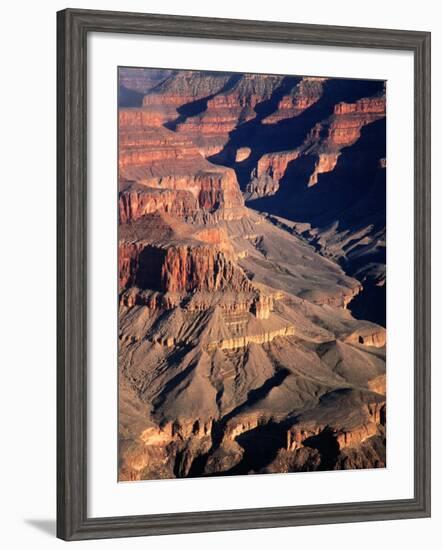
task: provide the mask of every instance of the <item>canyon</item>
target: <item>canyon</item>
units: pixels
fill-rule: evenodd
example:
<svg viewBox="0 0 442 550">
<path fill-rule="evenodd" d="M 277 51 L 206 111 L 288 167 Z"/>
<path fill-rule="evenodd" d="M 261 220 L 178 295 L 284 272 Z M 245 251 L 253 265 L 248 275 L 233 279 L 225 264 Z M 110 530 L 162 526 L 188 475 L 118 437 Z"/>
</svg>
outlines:
<svg viewBox="0 0 442 550">
<path fill-rule="evenodd" d="M 119 321 L 119 456 L 118 477 L 119 481 L 386 467 L 386 210 L 385 206 L 386 166 L 386 89 L 384 81 L 176 70 L 120 68 L 119 81 L 118 233 Z"/>
</svg>

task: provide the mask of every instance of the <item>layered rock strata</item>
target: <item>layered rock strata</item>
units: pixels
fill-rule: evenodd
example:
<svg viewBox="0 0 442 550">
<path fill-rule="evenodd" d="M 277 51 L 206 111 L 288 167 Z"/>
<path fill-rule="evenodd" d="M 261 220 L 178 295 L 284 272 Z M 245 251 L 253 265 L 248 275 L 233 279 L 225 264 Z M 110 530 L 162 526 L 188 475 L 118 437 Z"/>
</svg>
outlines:
<svg viewBox="0 0 442 550">
<path fill-rule="evenodd" d="M 332 85 L 328 79 L 179 71 L 151 77 L 158 82 L 148 88 L 148 74 L 125 75 L 121 84 L 144 96 L 139 104 L 119 108 L 119 480 L 126 480 L 377 467 L 385 467 L 385 358 L 386 330 L 379 324 L 352 316 L 352 305 L 366 289 L 360 279 L 350 276 L 337 261 L 339 247 L 349 256 L 352 242 L 360 254 L 374 233 L 346 220 L 346 229 L 337 215 L 332 224 L 322 225 L 307 204 L 304 195 L 324 188 L 324 177 L 337 175 L 329 185 L 339 198 L 357 184 L 349 176 L 364 154 L 364 130 L 385 118 L 383 93 L 364 96 L 362 83 Z M 296 212 L 298 199 L 309 219 L 281 216 L 275 207 L 282 197 L 284 210 Z M 385 171 L 385 156 L 375 146 L 376 171 Z M 333 212 L 340 211 L 326 192 L 326 208 Z M 346 201 L 347 209 L 360 199 L 357 193 Z"/>
<path fill-rule="evenodd" d="M 273 124 L 282 120 L 292 118 L 297 116 L 317 102 L 321 97 L 323 93 L 323 84 L 326 80 L 325 78 L 307 77 L 303 77 L 292 89 L 279 100 L 276 110 L 263 119 L 263 124 Z"/>
</svg>

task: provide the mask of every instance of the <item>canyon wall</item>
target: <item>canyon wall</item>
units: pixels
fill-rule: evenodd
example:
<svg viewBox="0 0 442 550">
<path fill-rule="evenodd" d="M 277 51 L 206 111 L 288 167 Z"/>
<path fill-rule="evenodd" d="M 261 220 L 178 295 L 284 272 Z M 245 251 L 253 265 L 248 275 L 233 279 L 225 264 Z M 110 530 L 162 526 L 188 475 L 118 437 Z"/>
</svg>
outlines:
<svg viewBox="0 0 442 550">
<path fill-rule="evenodd" d="M 119 480 L 126 480 L 319 470 L 385 467 L 385 367 L 386 329 L 366 312 L 368 284 L 385 288 L 385 126 L 385 88 L 381 82 L 304 77 L 166 70 L 120 69 L 118 200 L 119 240 Z M 370 301 L 386 309 L 376 293 Z"/>
</svg>

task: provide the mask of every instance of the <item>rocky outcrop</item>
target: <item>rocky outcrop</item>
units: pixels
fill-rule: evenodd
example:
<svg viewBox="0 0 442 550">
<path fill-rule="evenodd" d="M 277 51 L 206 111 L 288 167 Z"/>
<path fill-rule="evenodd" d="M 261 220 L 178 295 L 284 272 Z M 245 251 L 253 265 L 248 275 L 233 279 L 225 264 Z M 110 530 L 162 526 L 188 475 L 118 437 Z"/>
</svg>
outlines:
<svg viewBox="0 0 442 550">
<path fill-rule="evenodd" d="M 259 295 L 253 304 L 253 312 L 258 319 L 268 319 L 273 308 L 274 299 L 273 296 L 264 295 L 263 293 L 259 293 Z"/>
<path fill-rule="evenodd" d="M 135 441 L 128 444 L 122 444 L 121 460 L 119 481 L 132 481 L 146 479 L 159 479 L 177 476 L 184 477 L 188 475 L 192 463 L 201 452 L 206 451 L 210 448 L 210 437 L 212 425 L 212 421 L 202 422 L 197 419 L 192 422 L 169 422 L 161 427 L 151 426 L 142 431 Z"/>
<path fill-rule="evenodd" d="M 228 209 L 238 207 L 243 205 L 243 200 L 237 185 L 236 178 L 234 172 L 229 170 L 221 173 L 215 172 L 214 173 L 208 172 L 196 175 L 195 180 L 199 186 L 198 199 L 200 207 L 206 210 L 214 210 L 220 207 Z"/>
<path fill-rule="evenodd" d="M 380 96 L 378 97 L 372 97 L 360 99 L 354 103 L 348 103 L 342 102 L 336 105 L 334 109 L 334 115 L 346 115 L 350 114 L 355 115 L 362 115 L 366 114 L 371 115 L 378 115 L 385 116 L 386 107 L 385 96 Z"/>
<path fill-rule="evenodd" d="M 176 170 L 182 169 L 182 173 L 178 173 L 174 175 L 147 175 L 144 166 L 137 167 L 135 171 L 130 170 L 125 173 L 133 176 L 140 167 L 140 185 L 124 187 L 120 195 L 121 201 L 121 211 L 126 217 L 127 222 L 130 211 L 147 214 L 158 210 L 169 211 L 178 215 L 195 214 L 200 210 L 209 212 L 241 209 L 244 203 L 243 198 L 238 188 L 234 172 L 228 169 L 222 170 L 209 166 L 194 171 L 185 165 L 175 166 Z M 161 165 L 161 170 L 165 170 L 165 163 Z M 134 209 L 129 208 L 132 203 Z"/>
<path fill-rule="evenodd" d="M 225 84 L 223 89 L 217 91 L 208 97 L 204 110 L 176 122 L 176 128 L 177 132 L 190 136 L 205 156 L 215 155 L 223 149 L 229 138 L 229 133 L 240 123 L 244 123 L 255 118 L 257 114 L 255 110 L 256 106 L 270 98 L 274 92 L 283 81 L 283 77 L 270 75 L 263 79 L 260 75 L 243 74 L 237 76 L 233 75 Z"/>
<path fill-rule="evenodd" d="M 232 260 L 227 257 L 224 251 L 215 246 L 198 244 L 192 246 L 188 245 L 160 246 L 152 244 L 130 243 L 120 245 L 119 258 L 119 272 L 120 288 L 124 289 L 131 284 L 143 289 L 154 289 L 163 292 L 191 292 L 195 290 L 210 291 L 219 291 L 225 289 L 231 289 L 235 291 L 251 291 L 253 288 L 241 269 L 236 266 Z"/>
<path fill-rule="evenodd" d="M 257 163 L 256 168 L 252 171 L 250 180 L 245 189 L 244 196 L 246 200 L 252 200 L 263 197 L 274 195 L 279 190 L 279 182 L 286 172 L 287 166 L 299 156 L 299 150 L 293 150 L 291 151 L 283 151 L 275 153 L 268 153 L 261 156 Z"/>
<path fill-rule="evenodd" d="M 136 107 L 129 108 L 119 108 L 120 145 L 123 145 L 122 139 L 129 141 L 127 137 L 123 134 L 130 131 L 131 140 L 136 141 L 138 132 L 139 139 L 142 138 L 141 132 L 147 128 L 154 127 L 161 127 L 167 117 L 168 116 L 161 112 L 155 112 L 148 108 Z"/>
<path fill-rule="evenodd" d="M 200 246 L 196 247 L 181 246 L 177 247 L 168 247 L 161 270 L 161 285 L 164 290 L 175 292 L 185 291 L 190 292 L 196 289 L 200 290 L 215 291 L 229 288 L 240 291 L 247 290 L 250 286 L 246 277 L 222 252 L 210 247 Z"/>
<path fill-rule="evenodd" d="M 298 158 L 299 154 L 298 150 L 291 150 L 265 154 L 258 160 L 255 176 L 259 178 L 265 175 L 270 176 L 274 181 L 278 183 L 284 175 L 287 168 L 288 164 Z"/>
<path fill-rule="evenodd" d="M 184 168 L 186 160 L 188 167 L 195 163 L 199 166 L 207 166 L 192 141 L 183 137 L 179 137 L 174 133 L 160 127 L 145 124 L 151 123 L 150 119 L 144 120 L 144 111 L 130 110 L 128 116 L 127 111 L 120 110 L 120 119 L 127 120 L 127 128 L 121 122 L 119 138 L 119 157 L 120 177 L 126 176 L 130 166 L 145 166 L 150 168 L 149 173 L 153 174 L 168 173 L 172 170 L 176 173 Z M 131 125 L 131 119 L 135 119 L 136 124 L 140 124 L 140 128 Z"/>
<path fill-rule="evenodd" d="M 249 334 L 238 337 L 223 339 L 218 341 L 214 341 L 209 344 L 209 350 L 221 349 L 222 350 L 232 350 L 245 348 L 251 344 L 263 344 L 271 342 L 276 338 L 281 337 L 292 336 L 296 333 L 294 327 L 289 325 L 272 331 L 255 334 Z"/>
<path fill-rule="evenodd" d="M 118 260 L 119 282 L 119 292 L 131 285 L 135 284 L 135 274 L 137 270 L 139 253 L 142 249 L 141 243 L 120 243 L 118 251 Z"/>
<path fill-rule="evenodd" d="M 341 103 L 335 106 L 334 115 L 322 123 L 317 124 L 312 130 L 303 146 L 292 151 L 285 151 L 264 154 L 257 163 L 256 169 L 252 171 L 251 180 L 246 189 L 246 199 L 251 200 L 276 193 L 279 182 L 285 174 L 288 164 L 306 154 L 316 156 L 313 170 L 309 177 L 308 186 L 316 185 L 320 174 L 331 172 L 336 166 L 340 153 L 340 149 L 353 144 L 360 136 L 360 132 L 363 126 L 385 116 L 385 98 L 365 98 L 353 104 Z M 267 117 L 264 122 L 270 123 L 271 117 Z M 269 183 L 269 176 L 272 180 L 273 188 Z M 321 136 L 326 135 L 325 139 Z"/>
<path fill-rule="evenodd" d="M 308 186 L 315 185 L 318 181 L 318 176 L 323 173 L 331 172 L 335 168 L 337 161 L 339 157 L 339 153 L 333 152 L 331 153 L 319 153 L 317 160 L 315 164 L 313 173 L 311 174 L 308 182 Z"/>
<path fill-rule="evenodd" d="M 273 124 L 279 121 L 297 116 L 317 102 L 323 94 L 323 84 L 326 78 L 303 77 L 300 82 L 296 84 L 289 94 L 284 95 L 280 100 L 275 111 L 262 120 L 264 124 Z"/>
<path fill-rule="evenodd" d="M 160 211 L 179 217 L 184 217 L 193 215 L 198 209 L 198 202 L 194 195 L 188 191 L 181 190 L 152 188 L 138 185 L 131 185 L 119 194 L 119 217 L 120 223 L 125 223 L 136 220 L 146 215 Z"/>
<path fill-rule="evenodd" d="M 325 305 L 347 309 L 348 304 L 358 295 L 362 288 L 360 284 L 355 283 L 352 287 L 344 287 L 340 289 L 342 291 L 331 294 L 322 292 L 316 289 L 311 289 L 304 291 L 300 294 L 301 297 L 313 303 L 320 305 Z"/>
<path fill-rule="evenodd" d="M 386 345 L 386 331 L 383 327 L 373 324 L 374 325 L 363 326 L 359 329 L 350 334 L 344 341 L 355 344 L 360 344 L 368 346 L 378 347 L 382 347 Z"/>
<path fill-rule="evenodd" d="M 264 197 L 274 195 L 278 191 L 279 187 L 279 183 L 272 178 L 271 176 L 267 175 L 263 175 L 259 177 L 253 177 L 247 185 L 244 192 L 244 197 L 246 201 L 253 200 Z"/>
<path fill-rule="evenodd" d="M 222 73 L 212 73 L 206 78 L 201 78 L 200 74 L 194 71 L 175 71 L 155 87 L 150 90 L 142 99 L 142 106 L 143 110 L 149 111 L 155 119 L 164 124 L 178 120 L 180 116 L 180 109 L 185 108 L 189 105 L 196 105 L 198 108 L 198 101 L 204 99 L 223 87 L 229 79 L 229 75 Z"/>
<path fill-rule="evenodd" d="M 245 160 L 249 157 L 251 153 L 251 149 L 248 147 L 241 147 L 243 148 L 239 148 L 236 152 L 235 161 L 237 162 L 241 162 Z"/>
<path fill-rule="evenodd" d="M 233 169 L 215 166 L 202 157 L 198 150 L 189 139 L 180 137 L 175 133 L 162 128 L 156 128 L 145 126 L 138 132 L 123 126 L 120 131 L 120 153 L 119 157 L 120 175 L 120 218 L 123 223 L 154 211 L 161 210 L 181 216 L 195 214 L 197 209 L 212 211 L 219 209 L 223 210 L 242 207 L 244 203 Z"/>
<path fill-rule="evenodd" d="M 325 437 L 334 440 L 338 452 L 347 447 L 355 447 L 379 433 L 379 426 L 385 426 L 385 401 L 374 393 L 372 399 L 369 394 L 363 396 L 362 402 L 357 405 L 350 418 L 342 423 L 343 411 L 337 412 L 333 410 L 323 422 L 320 414 L 318 420 L 314 419 L 315 412 L 308 412 L 287 431 L 287 451 L 294 451 L 305 446 L 314 446 L 321 443 L 321 438 Z M 348 401 L 342 399 L 344 406 L 348 407 Z"/>
<path fill-rule="evenodd" d="M 340 148 L 348 146 L 354 143 L 360 136 L 361 127 L 385 116 L 385 100 L 368 101 L 364 102 L 362 101 L 355 104 L 343 104 L 336 107 L 334 116 L 328 129 L 328 140 L 331 145 Z"/>
</svg>

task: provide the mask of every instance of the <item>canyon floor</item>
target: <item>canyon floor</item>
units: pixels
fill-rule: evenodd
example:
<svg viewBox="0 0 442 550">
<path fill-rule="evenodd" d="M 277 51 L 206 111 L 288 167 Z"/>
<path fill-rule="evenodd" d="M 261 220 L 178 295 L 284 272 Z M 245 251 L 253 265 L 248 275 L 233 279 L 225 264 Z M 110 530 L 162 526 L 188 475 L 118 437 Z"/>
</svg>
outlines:
<svg viewBox="0 0 442 550">
<path fill-rule="evenodd" d="M 377 81 L 172 70 L 119 68 L 119 481 L 150 479 L 386 467 L 385 194 L 385 83 Z"/>
</svg>

